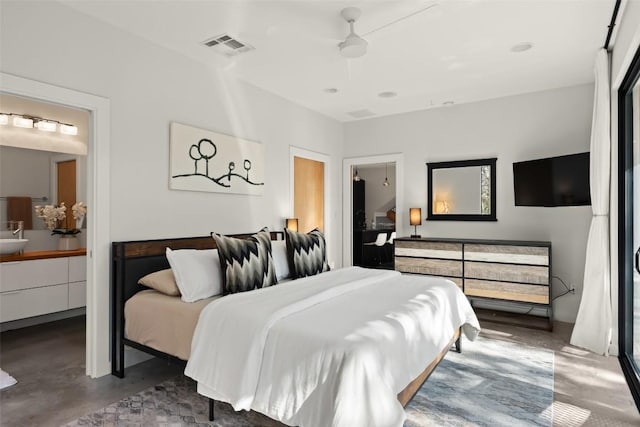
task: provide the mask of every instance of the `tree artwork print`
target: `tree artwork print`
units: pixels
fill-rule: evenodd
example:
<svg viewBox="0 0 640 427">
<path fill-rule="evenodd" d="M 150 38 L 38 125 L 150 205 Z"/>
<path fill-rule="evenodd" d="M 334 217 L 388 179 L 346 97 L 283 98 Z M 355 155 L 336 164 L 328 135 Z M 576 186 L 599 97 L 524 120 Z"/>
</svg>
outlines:
<svg viewBox="0 0 640 427">
<path fill-rule="evenodd" d="M 264 149 L 262 144 L 256 142 L 176 123 L 171 123 L 170 130 L 170 188 L 176 190 L 199 191 L 244 194 L 262 195 L 264 184 Z"/>
</svg>

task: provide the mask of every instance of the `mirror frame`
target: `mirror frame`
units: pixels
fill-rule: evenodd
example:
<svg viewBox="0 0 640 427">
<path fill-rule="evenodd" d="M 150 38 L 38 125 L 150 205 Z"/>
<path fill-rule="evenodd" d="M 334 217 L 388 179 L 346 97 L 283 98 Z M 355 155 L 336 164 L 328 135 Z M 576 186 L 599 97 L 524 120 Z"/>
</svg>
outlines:
<svg viewBox="0 0 640 427">
<path fill-rule="evenodd" d="M 453 221 L 497 221 L 496 210 L 496 166 L 497 158 L 482 159 L 444 162 L 430 162 L 426 163 L 428 170 L 428 195 L 427 216 L 426 220 Z M 491 213 L 487 215 L 479 214 L 433 214 L 433 190 L 432 185 L 433 179 L 433 170 L 437 169 L 467 167 L 474 167 L 477 166 L 491 166 L 491 171 L 490 175 L 491 181 Z"/>
</svg>

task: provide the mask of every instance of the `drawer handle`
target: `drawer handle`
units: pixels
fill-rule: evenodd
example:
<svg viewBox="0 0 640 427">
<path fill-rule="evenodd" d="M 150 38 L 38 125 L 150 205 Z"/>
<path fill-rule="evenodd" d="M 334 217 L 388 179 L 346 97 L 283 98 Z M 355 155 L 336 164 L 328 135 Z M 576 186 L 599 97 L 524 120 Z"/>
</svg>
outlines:
<svg viewBox="0 0 640 427">
<path fill-rule="evenodd" d="M 12 295 L 22 293 L 22 291 L 21 290 L 18 290 L 14 291 L 4 292 L 0 293 L 0 295 L 4 296 L 8 295 Z"/>
</svg>

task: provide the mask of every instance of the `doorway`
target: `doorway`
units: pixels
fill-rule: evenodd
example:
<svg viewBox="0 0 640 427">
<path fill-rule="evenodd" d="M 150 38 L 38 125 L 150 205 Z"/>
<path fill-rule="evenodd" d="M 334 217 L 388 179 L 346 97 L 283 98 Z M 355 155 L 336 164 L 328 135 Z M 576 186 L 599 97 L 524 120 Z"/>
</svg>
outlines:
<svg viewBox="0 0 640 427">
<path fill-rule="evenodd" d="M 298 219 L 298 231 L 306 233 L 316 228 L 324 232 L 324 162 L 314 160 L 296 156 L 294 156 L 294 211 L 293 216 Z"/>
<path fill-rule="evenodd" d="M 327 260 L 331 268 L 335 267 L 334 253 L 340 253 L 333 247 L 335 240 L 332 228 L 333 224 L 331 216 L 331 188 L 330 184 L 331 168 L 330 156 L 325 154 L 297 147 L 290 146 L 290 200 L 289 217 L 298 218 L 298 231 L 307 232 L 317 227 L 323 232 L 326 242 Z"/>
<path fill-rule="evenodd" d="M 86 374 L 92 377 L 107 375 L 110 371 L 109 305 L 104 302 L 109 301 L 110 253 L 110 212 L 109 165 L 110 161 L 109 138 L 110 120 L 108 99 L 94 95 L 0 72 L 0 92 L 90 111 L 87 165 L 86 173 L 87 181 L 87 205 L 93 208 L 87 210 L 86 222 L 95 225 L 87 229 L 87 271 L 86 364 Z"/>
<path fill-rule="evenodd" d="M 618 229 L 619 319 L 620 362 L 637 407 L 640 409 L 640 49 L 638 49 L 618 93 L 619 126 L 618 203 Z"/>
<path fill-rule="evenodd" d="M 387 243 L 391 237 L 391 233 L 395 232 L 399 236 L 405 232 L 403 228 L 406 221 L 402 214 L 404 210 L 403 173 L 403 154 L 386 154 L 373 156 L 344 159 L 343 166 L 343 266 L 362 265 L 370 267 L 392 266 L 392 252 L 390 244 L 380 246 L 382 238 L 378 236 L 384 233 Z M 374 243 L 379 238 L 379 245 L 366 243 Z M 368 204 L 366 194 L 370 195 Z M 364 185 L 358 184 L 364 180 Z"/>
<path fill-rule="evenodd" d="M 372 164 L 361 164 L 352 166 L 352 177 L 353 181 L 352 194 L 352 229 L 353 233 L 352 258 L 353 265 L 372 268 L 387 269 L 394 269 L 393 254 L 393 241 L 396 235 L 396 201 L 395 162 L 387 162 Z"/>
</svg>

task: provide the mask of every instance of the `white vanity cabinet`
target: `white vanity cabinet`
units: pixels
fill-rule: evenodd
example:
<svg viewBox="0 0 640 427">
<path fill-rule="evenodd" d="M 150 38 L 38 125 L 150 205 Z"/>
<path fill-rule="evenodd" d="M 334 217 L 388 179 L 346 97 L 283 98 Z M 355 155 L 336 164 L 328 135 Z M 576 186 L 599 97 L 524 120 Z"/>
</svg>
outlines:
<svg viewBox="0 0 640 427">
<path fill-rule="evenodd" d="M 69 281 L 68 304 L 69 309 L 84 307 L 86 304 L 86 256 L 69 257 Z"/>
<path fill-rule="evenodd" d="M 52 258 L 2 262 L 0 262 L 0 322 L 5 322 L 67 310 L 84 306 L 86 297 L 86 256 Z"/>
</svg>

